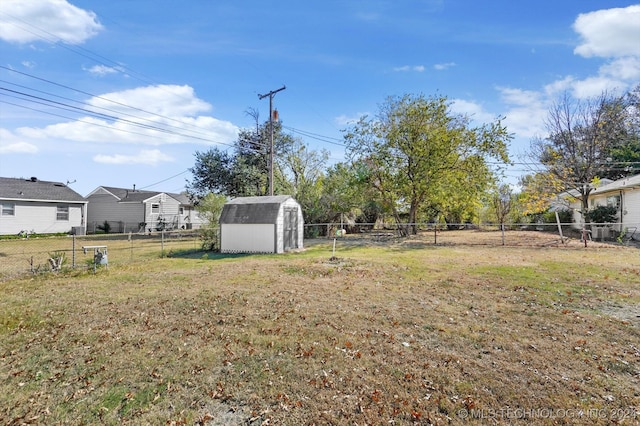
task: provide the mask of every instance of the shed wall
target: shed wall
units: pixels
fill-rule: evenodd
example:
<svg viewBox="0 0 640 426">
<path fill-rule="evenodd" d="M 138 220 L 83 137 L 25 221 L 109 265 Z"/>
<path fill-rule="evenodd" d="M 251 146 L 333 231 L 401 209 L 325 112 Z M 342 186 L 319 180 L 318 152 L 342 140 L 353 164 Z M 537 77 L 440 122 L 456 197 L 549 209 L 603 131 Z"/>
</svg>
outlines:
<svg viewBox="0 0 640 426">
<path fill-rule="evenodd" d="M 275 230 L 273 224 L 221 224 L 221 252 L 226 253 L 234 253 L 238 252 L 251 253 L 275 253 L 275 241 L 274 243 Z"/>
</svg>

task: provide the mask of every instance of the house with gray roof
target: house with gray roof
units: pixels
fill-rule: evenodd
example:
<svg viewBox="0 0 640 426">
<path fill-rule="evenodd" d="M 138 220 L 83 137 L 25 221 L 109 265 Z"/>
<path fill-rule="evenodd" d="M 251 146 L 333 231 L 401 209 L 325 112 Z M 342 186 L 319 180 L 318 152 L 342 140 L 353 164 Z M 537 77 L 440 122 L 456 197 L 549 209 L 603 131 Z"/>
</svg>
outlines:
<svg viewBox="0 0 640 426">
<path fill-rule="evenodd" d="M 110 232 L 121 233 L 125 232 L 148 233 L 162 230 L 185 229 L 197 229 L 204 223 L 187 195 L 164 192 L 139 190 L 134 188 L 130 189 L 105 186 L 100 186 L 94 190 L 86 197 L 89 202 L 87 216 L 88 232 L 93 233 L 97 230 L 104 229 L 106 222 Z"/>
<path fill-rule="evenodd" d="M 49 181 L 44 181 L 34 177 L 28 179 L 8 178 L 0 177 L 0 235 L 12 235 L 22 233 L 50 234 L 59 233 L 73 233 L 81 235 L 85 233 L 86 227 L 87 200 L 68 186 L 62 183 Z"/>
</svg>

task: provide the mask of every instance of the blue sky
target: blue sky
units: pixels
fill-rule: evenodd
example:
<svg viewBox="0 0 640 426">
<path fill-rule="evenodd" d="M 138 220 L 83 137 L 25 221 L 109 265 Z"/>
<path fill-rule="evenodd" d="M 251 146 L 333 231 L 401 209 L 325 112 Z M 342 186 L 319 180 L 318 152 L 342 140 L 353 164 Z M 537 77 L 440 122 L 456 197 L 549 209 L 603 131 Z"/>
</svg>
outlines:
<svg viewBox="0 0 640 426">
<path fill-rule="evenodd" d="M 0 176 L 70 182 L 70 187 L 84 196 L 100 185 L 174 192 L 182 191 L 196 152 L 232 146 L 239 129 L 254 125 L 246 110 L 257 109 L 262 120 L 268 120 L 269 101 L 258 96 L 287 85 L 273 100 L 285 128 L 313 148 L 330 150 L 331 162 L 344 161 L 341 131 L 363 114 L 374 115 L 387 96 L 408 94 L 447 95 L 454 112 L 470 115 L 477 125 L 502 117 L 514 137 L 510 149 L 512 159 L 520 163 L 533 137 L 544 135 L 544 119 L 550 104 L 566 91 L 579 99 L 597 95 L 604 90 L 625 92 L 640 83 L 640 5 L 631 1 L 539 0 L 502 1 L 453 0 L 281 1 L 136 0 L 132 1 L 77 0 L 1 0 L 0 9 Z M 513 183 L 527 168 L 518 163 L 507 171 L 507 181 Z"/>
</svg>

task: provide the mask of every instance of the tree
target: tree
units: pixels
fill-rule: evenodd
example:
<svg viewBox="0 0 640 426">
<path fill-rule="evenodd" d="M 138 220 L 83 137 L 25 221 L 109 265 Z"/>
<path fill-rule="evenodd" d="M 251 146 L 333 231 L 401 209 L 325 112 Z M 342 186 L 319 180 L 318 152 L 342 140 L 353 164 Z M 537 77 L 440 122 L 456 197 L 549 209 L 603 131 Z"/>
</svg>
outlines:
<svg viewBox="0 0 640 426">
<path fill-rule="evenodd" d="M 491 176 L 486 160 L 491 158 L 504 162 L 508 162 L 507 143 L 511 138 L 499 119 L 493 123 L 471 128 L 468 117 L 452 114 L 448 100 L 444 97 L 427 97 L 420 95 L 406 95 L 401 97 L 389 97 L 381 107 L 375 120 L 364 117 L 345 133 L 347 152 L 352 162 L 366 165 L 368 172 L 368 183 L 376 190 L 385 208 L 391 211 L 397 222 L 401 223 L 401 215 L 405 210 L 409 224 L 409 229 L 400 231 L 417 233 L 416 225 L 419 212 L 426 206 L 442 206 L 446 204 L 446 198 L 453 195 L 446 185 L 455 184 L 456 189 L 471 194 L 479 188 L 484 187 Z"/>
<path fill-rule="evenodd" d="M 501 184 L 492 195 L 492 206 L 501 229 L 502 239 L 502 245 L 505 245 L 505 223 L 512 209 L 514 202 L 514 197 L 511 189 L 509 185 Z"/>
<path fill-rule="evenodd" d="M 561 204 L 568 209 L 574 198 L 567 193 L 563 200 L 557 196 L 564 191 L 565 185 L 556 177 L 550 173 L 540 172 L 536 173 L 522 176 L 519 180 L 519 183 L 522 188 L 518 198 L 523 214 L 529 216 L 540 215 L 547 211 L 553 202 Z"/>
<path fill-rule="evenodd" d="M 196 152 L 196 158 L 194 167 L 190 169 L 194 179 L 187 184 L 187 189 L 192 198 L 199 199 L 211 192 L 225 195 L 229 197 L 266 195 L 268 191 L 268 161 L 269 131 L 269 121 L 259 126 L 257 113 L 251 111 L 247 113 L 256 119 L 256 129 L 242 129 L 234 146 L 233 155 L 214 146 L 205 152 Z M 290 149 L 294 142 L 293 138 L 282 131 L 282 125 L 278 122 L 274 122 L 274 142 L 275 158 L 280 159 L 283 153 Z"/>
<path fill-rule="evenodd" d="M 624 127 L 625 131 L 618 142 L 610 151 L 607 160 L 611 159 L 608 169 L 600 176 L 603 178 L 609 178 L 615 180 L 640 173 L 640 84 L 628 93 L 620 107 L 625 108 L 625 120 Z"/>
<path fill-rule="evenodd" d="M 230 195 L 234 193 L 233 184 L 233 170 L 234 158 L 229 155 L 226 151 L 221 151 L 216 146 L 205 152 L 195 152 L 195 166 L 189 169 L 193 176 L 193 181 L 187 183 L 187 192 L 193 200 L 197 200 L 203 198 L 209 193 L 225 194 Z"/>
<path fill-rule="evenodd" d="M 545 124 L 548 134 L 546 138 L 534 140 L 532 144 L 532 153 L 545 169 L 545 173 L 552 179 L 562 182 L 565 191 L 573 190 L 581 201 L 583 214 L 588 211 L 588 199 L 598 180 L 603 174 L 611 160 L 609 156 L 617 148 L 628 133 L 626 127 L 627 110 L 624 106 L 623 98 L 610 95 L 604 91 L 600 96 L 583 100 L 576 100 L 566 94 L 551 107 Z"/>
<path fill-rule="evenodd" d="M 323 170 L 330 153 L 326 151 L 318 151 L 312 150 L 305 144 L 299 141 L 295 141 L 279 155 L 274 175 L 275 189 L 278 193 L 292 195 L 302 207 L 305 222 L 314 223 L 323 216 L 324 209 L 320 202 L 322 192 Z"/>
<path fill-rule="evenodd" d="M 228 199 L 225 196 L 213 193 L 209 193 L 201 199 L 196 208 L 199 216 L 205 220 L 205 222 L 201 230 L 201 237 L 203 241 L 202 249 L 206 250 L 213 250 L 218 248 L 219 234 L 218 236 L 219 226 L 219 221 L 224 205 Z"/>
</svg>

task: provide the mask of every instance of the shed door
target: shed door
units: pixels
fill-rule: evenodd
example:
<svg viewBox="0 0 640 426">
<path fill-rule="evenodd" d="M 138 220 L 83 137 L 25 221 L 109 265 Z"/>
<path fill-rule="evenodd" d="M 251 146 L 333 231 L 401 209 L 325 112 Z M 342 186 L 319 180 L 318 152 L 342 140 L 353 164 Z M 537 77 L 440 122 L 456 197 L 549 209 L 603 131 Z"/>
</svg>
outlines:
<svg viewBox="0 0 640 426">
<path fill-rule="evenodd" d="M 284 210 L 284 247 L 283 247 L 285 251 L 298 248 L 297 244 L 298 238 L 298 207 L 285 207 Z"/>
</svg>

